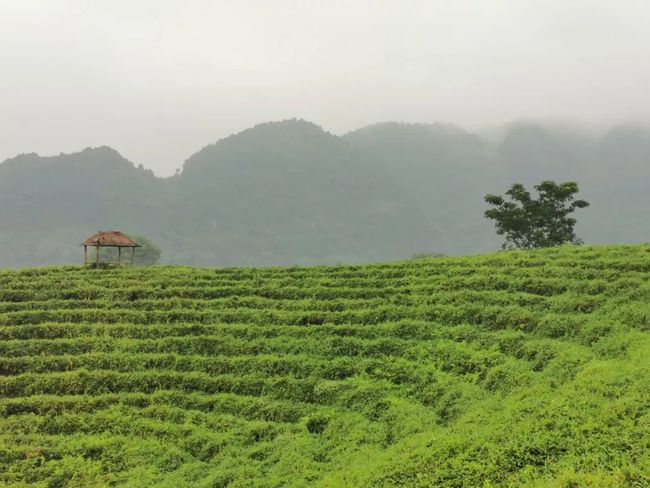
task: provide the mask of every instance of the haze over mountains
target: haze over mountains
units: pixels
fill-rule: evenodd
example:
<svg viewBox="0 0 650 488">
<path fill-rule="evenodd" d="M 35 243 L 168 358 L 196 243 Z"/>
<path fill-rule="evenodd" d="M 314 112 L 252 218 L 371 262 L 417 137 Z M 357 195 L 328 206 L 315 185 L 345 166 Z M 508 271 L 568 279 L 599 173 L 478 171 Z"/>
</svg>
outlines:
<svg viewBox="0 0 650 488">
<path fill-rule="evenodd" d="M 52 157 L 24 154 L 0 163 L 0 268 L 79 262 L 82 254 L 77 244 L 98 229 L 113 229 L 148 236 L 163 249 L 163 262 L 202 265 L 272 265 L 378 261 L 401 259 L 418 252 L 465 254 L 497 249 L 500 243 L 491 223 L 483 219 L 485 193 L 503 193 L 515 180 L 530 185 L 545 179 L 577 180 L 591 207 L 578 213 L 577 234 L 589 243 L 642 242 L 650 240 L 650 199 L 647 188 L 650 178 L 650 130 L 636 126 L 616 126 L 599 137 L 535 123 L 517 124 L 505 128 L 501 140 L 491 141 L 452 125 L 384 123 L 366 127 L 338 137 L 311 123 L 296 119 L 262 124 L 209 145 L 190 157 L 176 177 L 157 178 L 152 172 L 125 159 L 115 149 L 100 147 Z"/>
</svg>

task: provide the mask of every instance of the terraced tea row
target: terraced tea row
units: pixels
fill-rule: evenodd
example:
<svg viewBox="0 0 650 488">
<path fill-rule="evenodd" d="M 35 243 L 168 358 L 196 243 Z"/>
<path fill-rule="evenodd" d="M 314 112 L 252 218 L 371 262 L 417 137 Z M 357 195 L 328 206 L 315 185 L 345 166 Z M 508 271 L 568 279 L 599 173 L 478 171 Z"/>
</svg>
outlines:
<svg viewBox="0 0 650 488">
<path fill-rule="evenodd" d="M 421 486 L 560 485 L 650 485 L 650 246 L 614 246 L 552 249 L 533 253 L 510 252 L 484 256 L 422 260 L 364 266 L 206 269 L 175 267 L 85 269 L 78 267 L 43 268 L 20 271 L 0 271 L 0 484 L 10 486 Z"/>
</svg>

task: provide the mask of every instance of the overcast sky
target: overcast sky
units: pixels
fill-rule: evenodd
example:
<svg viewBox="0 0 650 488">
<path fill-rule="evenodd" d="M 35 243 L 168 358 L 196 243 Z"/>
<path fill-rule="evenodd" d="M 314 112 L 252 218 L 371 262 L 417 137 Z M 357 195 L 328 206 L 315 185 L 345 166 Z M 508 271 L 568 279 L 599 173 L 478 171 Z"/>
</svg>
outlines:
<svg viewBox="0 0 650 488">
<path fill-rule="evenodd" d="M 171 175 L 190 155 L 211 142 L 260 122 L 295 117 L 311 120 L 336 134 L 380 121 L 452 122 L 471 129 L 523 118 L 558 118 L 594 123 L 649 120 L 650 116 L 650 2 L 646 0 L 399 0 L 393 1 L 371 0 L 247 0 L 216 1 L 112 0 L 0 0 L 0 161 L 26 151 L 46 155 L 77 151 L 87 146 L 110 145 L 137 164 L 142 163 L 160 175 Z"/>
</svg>

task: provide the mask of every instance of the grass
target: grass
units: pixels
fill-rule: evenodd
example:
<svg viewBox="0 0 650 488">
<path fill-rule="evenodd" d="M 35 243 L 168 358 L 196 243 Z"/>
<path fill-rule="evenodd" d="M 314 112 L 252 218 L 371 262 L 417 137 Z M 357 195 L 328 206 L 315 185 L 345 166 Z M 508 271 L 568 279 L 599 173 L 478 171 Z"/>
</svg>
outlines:
<svg viewBox="0 0 650 488">
<path fill-rule="evenodd" d="M 504 486 L 650 486 L 650 245 L 571 247 L 460 258 L 439 257 L 365 266 L 209 269 L 176 267 L 86 269 L 70 266 L 0 272 L 0 486 L 60 487 L 143 486 L 177 487 Z"/>
</svg>

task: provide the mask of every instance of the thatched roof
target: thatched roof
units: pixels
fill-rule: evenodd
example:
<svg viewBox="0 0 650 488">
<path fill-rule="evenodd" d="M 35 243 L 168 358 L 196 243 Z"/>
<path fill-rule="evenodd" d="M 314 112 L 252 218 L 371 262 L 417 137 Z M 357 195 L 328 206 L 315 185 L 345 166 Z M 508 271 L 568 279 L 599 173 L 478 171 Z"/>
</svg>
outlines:
<svg viewBox="0 0 650 488">
<path fill-rule="evenodd" d="M 117 231 L 99 231 L 84 241 L 81 245 L 88 246 L 125 247 L 142 247 L 121 232 Z"/>
</svg>

